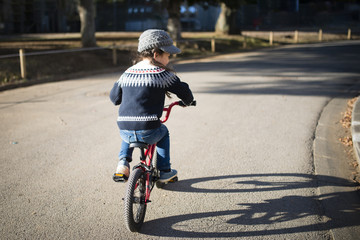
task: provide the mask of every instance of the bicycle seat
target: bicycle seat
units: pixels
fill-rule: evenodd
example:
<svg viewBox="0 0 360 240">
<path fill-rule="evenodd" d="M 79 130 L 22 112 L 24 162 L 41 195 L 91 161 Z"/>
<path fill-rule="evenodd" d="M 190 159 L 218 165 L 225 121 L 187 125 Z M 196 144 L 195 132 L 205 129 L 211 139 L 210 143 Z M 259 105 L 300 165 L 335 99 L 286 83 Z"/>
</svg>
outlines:
<svg viewBox="0 0 360 240">
<path fill-rule="evenodd" d="M 132 148 L 141 148 L 146 149 L 148 148 L 148 144 L 141 142 L 133 142 L 131 143 L 130 143 L 129 147 Z"/>
</svg>

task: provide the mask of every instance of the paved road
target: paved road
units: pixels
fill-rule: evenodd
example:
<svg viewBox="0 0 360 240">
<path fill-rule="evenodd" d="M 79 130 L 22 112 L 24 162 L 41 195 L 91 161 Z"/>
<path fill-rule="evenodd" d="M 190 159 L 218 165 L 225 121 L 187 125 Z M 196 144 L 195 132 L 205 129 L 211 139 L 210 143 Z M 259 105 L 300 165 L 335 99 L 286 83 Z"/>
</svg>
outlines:
<svg viewBox="0 0 360 240">
<path fill-rule="evenodd" d="M 319 182 L 313 158 L 313 140 L 317 123 L 323 109 L 331 99 L 344 93 L 360 78 L 360 41 L 305 45 L 226 56 L 205 61 L 189 62 L 177 66 L 179 76 L 190 84 L 198 103 L 198 107 L 174 109 L 168 124 L 171 134 L 173 167 L 179 171 L 180 182 L 169 185 L 164 190 L 154 189 L 142 233 L 128 233 L 122 222 L 122 201 L 125 185 L 114 183 L 111 178 L 117 162 L 116 156 L 121 143 L 116 124 L 117 108 L 111 105 L 107 95 L 120 73 L 96 76 L 0 92 L 0 113 L 1 237 L 7 239 L 171 239 L 207 238 L 272 239 L 328 239 L 332 237 L 331 228 L 345 229 L 360 225 L 360 221 L 339 223 L 335 221 L 338 216 L 353 216 L 360 213 L 355 204 L 345 209 L 338 209 L 337 215 L 328 215 L 323 208 L 323 202 L 342 196 L 344 192 L 335 192 L 323 196 L 318 187 L 341 181 L 342 189 L 351 186 L 349 180 L 327 175 L 320 176 L 323 181 Z"/>
</svg>

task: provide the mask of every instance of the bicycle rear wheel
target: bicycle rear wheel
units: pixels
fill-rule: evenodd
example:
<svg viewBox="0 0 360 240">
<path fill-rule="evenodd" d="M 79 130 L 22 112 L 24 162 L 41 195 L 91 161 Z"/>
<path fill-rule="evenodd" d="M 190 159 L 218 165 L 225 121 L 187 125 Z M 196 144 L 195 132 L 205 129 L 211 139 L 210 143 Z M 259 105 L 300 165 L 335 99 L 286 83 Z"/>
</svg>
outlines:
<svg viewBox="0 0 360 240">
<path fill-rule="evenodd" d="M 128 229 L 133 232 L 139 232 L 144 221 L 146 209 L 145 197 L 146 187 L 146 183 L 145 173 L 143 169 L 137 168 L 131 174 L 129 179 L 128 186 L 124 200 L 124 212 L 125 222 Z"/>
</svg>

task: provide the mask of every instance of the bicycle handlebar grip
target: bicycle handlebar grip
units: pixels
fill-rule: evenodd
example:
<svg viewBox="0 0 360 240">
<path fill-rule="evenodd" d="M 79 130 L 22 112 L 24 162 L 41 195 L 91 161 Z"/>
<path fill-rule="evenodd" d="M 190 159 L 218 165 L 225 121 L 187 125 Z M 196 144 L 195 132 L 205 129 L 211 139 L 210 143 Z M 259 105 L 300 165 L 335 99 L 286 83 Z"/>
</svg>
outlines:
<svg viewBox="0 0 360 240">
<path fill-rule="evenodd" d="M 196 100 L 192 101 L 189 105 L 186 105 L 183 101 L 179 101 L 179 106 L 185 107 L 188 106 L 196 106 Z"/>
<path fill-rule="evenodd" d="M 192 106 L 196 106 L 196 100 L 193 100 L 191 104 L 189 105 Z"/>
</svg>

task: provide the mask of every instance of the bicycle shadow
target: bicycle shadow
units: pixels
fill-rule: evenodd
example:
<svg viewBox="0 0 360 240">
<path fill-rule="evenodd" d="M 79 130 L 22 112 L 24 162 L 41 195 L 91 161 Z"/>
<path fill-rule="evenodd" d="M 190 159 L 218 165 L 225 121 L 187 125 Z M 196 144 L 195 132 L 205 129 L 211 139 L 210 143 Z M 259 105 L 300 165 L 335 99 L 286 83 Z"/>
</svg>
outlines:
<svg viewBox="0 0 360 240">
<path fill-rule="evenodd" d="M 171 184 L 165 185 L 164 189 L 170 191 L 204 193 L 230 193 L 253 192 L 275 191 L 282 190 L 294 189 L 309 188 L 325 186 L 336 186 L 353 187 L 357 185 L 353 182 L 348 181 L 350 180 L 329 176 L 292 173 L 271 173 L 269 174 L 246 174 L 232 175 L 216 176 L 183 180 L 180 179 L 179 181 Z M 232 179 L 239 179 L 246 179 L 234 182 L 242 187 L 241 188 L 229 189 L 223 189 L 225 188 L 218 189 L 206 188 L 196 185 L 205 182 Z M 287 178 L 293 181 L 276 181 L 272 179 L 266 182 L 265 178 L 278 178 L 282 179 Z M 208 186 L 209 184 L 201 184 Z"/>
<path fill-rule="evenodd" d="M 195 238 L 249 237 L 254 236 L 265 236 L 277 234 L 287 234 L 303 232 L 325 231 L 330 229 L 355 226 L 360 225 L 360 209 L 359 192 L 353 189 L 356 184 L 345 179 L 328 176 L 317 176 L 305 174 L 250 174 L 248 175 L 236 175 L 199 178 L 186 180 L 166 186 L 166 190 L 185 192 L 214 193 L 237 193 L 271 191 L 280 191 L 294 189 L 335 186 L 349 188 L 348 191 L 342 191 L 316 196 L 308 196 L 294 195 L 286 196 L 276 199 L 268 199 L 258 203 L 237 203 L 239 209 L 222 211 L 216 211 L 186 214 L 167 217 L 150 221 L 144 223 L 141 234 L 164 237 Z M 242 177 L 241 181 L 235 181 L 242 188 L 234 189 L 207 189 L 195 186 L 200 183 L 229 179 L 235 180 Z M 231 231 L 217 231 L 211 227 L 205 228 L 206 222 L 215 220 L 219 224 L 228 226 Z M 301 220 L 310 217 L 325 219 L 317 224 L 309 224 Z M 293 178 L 295 181 L 273 181 L 273 177 L 286 177 Z M 298 220 L 297 226 L 289 227 L 286 223 Z M 319 205 L 331 206 L 330 211 L 321 209 Z M 262 180 L 253 180 L 253 178 L 261 178 Z M 271 230 L 265 226 L 271 226 Z M 237 231 L 233 229 L 241 229 Z"/>
</svg>

